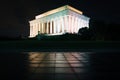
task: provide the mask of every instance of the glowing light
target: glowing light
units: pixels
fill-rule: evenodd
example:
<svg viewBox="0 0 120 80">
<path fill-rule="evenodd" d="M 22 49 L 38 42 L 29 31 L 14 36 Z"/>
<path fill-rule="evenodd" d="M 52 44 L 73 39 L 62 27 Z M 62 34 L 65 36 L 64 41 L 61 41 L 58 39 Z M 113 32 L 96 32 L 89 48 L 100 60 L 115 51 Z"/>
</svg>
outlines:
<svg viewBox="0 0 120 80">
<path fill-rule="evenodd" d="M 28 37 L 34 37 L 39 33 L 51 35 L 57 35 L 62 34 L 67 32 L 68 33 L 77 33 L 79 29 L 79 28 L 84 27 L 89 27 L 89 19 L 91 18 L 86 17 L 83 15 L 82 14 L 84 13 L 68 5 L 65 6 L 63 6 L 59 8 L 55 9 L 52 10 L 39 15 L 35 17 L 35 20 L 33 20 L 29 21 L 30 25 L 30 36 Z"/>
<path fill-rule="evenodd" d="M 64 6 L 63 6 L 59 8 L 51 10 L 37 16 L 36 15 L 36 19 L 43 17 L 48 16 L 55 13 L 68 9 L 78 13 L 81 14 L 83 14 L 83 12 L 76 9 L 68 5 Z"/>
</svg>

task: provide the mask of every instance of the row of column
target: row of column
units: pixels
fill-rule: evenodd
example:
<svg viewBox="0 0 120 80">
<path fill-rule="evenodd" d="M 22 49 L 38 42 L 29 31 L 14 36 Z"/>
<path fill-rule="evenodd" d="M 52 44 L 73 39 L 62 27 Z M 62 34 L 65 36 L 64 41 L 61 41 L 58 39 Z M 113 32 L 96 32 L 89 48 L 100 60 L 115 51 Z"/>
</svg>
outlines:
<svg viewBox="0 0 120 80">
<path fill-rule="evenodd" d="M 45 22 L 41 22 L 32 24 L 30 24 L 30 36 L 34 37 L 39 33 L 45 34 L 43 33 L 49 34 L 62 33 L 66 32 L 71 33 L 77 33 L 79 29 L 79 28 L 84 27 L 88 27 L 88 23 L 89 25 L 88 21 L 86 21 L 80 18 L 73 16 L 69 15 L 65 15 L 65 16 L 58 17 L 49 21 Z"/>
</svg>

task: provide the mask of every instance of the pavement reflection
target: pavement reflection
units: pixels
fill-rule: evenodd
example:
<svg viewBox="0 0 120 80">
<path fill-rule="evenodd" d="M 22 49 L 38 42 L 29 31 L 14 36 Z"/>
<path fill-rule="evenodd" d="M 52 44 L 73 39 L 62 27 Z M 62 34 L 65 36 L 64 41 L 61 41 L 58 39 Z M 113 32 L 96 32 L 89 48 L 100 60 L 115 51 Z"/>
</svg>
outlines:
<svg viewBox="0 0 120 80">
<path fill-rule="evenodd" d="M 36 80 L 40 79 L 45 80 L 49 79 L 48 80 L 52 79 L 57 80 L 69 80 L 67 79 L 72 80 L 79 80 L 86 77 L 83 76 L 87 76 L 88 79 L 89 75 L 89 68 L 87 67 L 91 66 L 87 63 L 89 63 L 89 57 L 88 53 L 74 52 L 35 52 L 37 53 L 33 52 L 28 52 L 30 53 L 26 53 L 29 54 L 29 67 L 31 75 L 29 75 L 29 79 Z M 51 76 L 50 77 L 50 78 L 47 77 Z M 39 75 L 41 76 L 36 76 Z M 44 73 L 44 77 L 43 75 Z"/>
</svg>

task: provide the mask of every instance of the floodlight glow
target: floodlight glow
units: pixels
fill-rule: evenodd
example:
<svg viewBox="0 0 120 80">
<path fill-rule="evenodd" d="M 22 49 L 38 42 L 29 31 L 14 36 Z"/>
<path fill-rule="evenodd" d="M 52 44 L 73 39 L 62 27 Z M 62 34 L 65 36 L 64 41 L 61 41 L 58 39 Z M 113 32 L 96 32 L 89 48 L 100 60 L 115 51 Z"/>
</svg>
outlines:
<svg viewBox="0 0 120 80">
<path fill-rule="evenodd" d="M 63 6 L 59 8 L 49 11 L 35 17 L 35 20 L 29 21 L 30 25 L 30 36 L 28 37 L 34 37 L 39 34 L 57 35 L 62 34 L 67 32 L 68 33 L 77 33 L 79 29 L 79 28 L 84 27 L 89 27 L 89 19 L 91 19 L 87 17 L 82 14 L 84 13 L 68 5 L 64 6 Z"/>
</svg>

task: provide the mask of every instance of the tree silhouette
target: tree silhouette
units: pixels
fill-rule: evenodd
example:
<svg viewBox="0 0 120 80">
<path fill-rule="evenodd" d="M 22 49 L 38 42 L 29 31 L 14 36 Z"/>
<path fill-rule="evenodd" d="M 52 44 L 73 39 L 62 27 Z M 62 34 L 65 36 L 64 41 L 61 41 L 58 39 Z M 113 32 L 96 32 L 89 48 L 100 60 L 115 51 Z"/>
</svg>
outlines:
<svg viewBox="0 0 120 80">
<path fill-rule="evenodd" d="M 104 21 L 96 20 L 91 20 L 90 23 L 90 28 L 89 29 L 91 33 L 92 33 L 95 40 L 104 40 L 106 36 L 107 28 L 108 27 L 106 23 Z"/>
<path fill-rule="evenodd" d="M 82 27 L 84 28 L 80 28 L 78 32 L 78 33 L 81 37 L 82 40 L 90 40 L 92 35 L 90 32 L 89 28 L 87 27 Z"/>
</svg>

